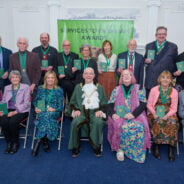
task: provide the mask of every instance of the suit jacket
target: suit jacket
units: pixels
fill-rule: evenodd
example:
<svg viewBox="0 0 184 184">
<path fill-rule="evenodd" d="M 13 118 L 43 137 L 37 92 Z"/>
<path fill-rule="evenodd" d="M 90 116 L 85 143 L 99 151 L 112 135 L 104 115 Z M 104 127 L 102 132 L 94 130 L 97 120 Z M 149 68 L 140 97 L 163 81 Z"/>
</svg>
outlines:
<svg viewBox="0 0 184 184">
<path fill-rule="evenodd" d="M 135 59 L 134 68 L 134 72 L 133 72 L 135 77 L 138 84 L 140 84 L 140 85 L 142 89 L 143 84 L 144 72 L 144 59 L 142 55 L 136 52 L 135 53 Z M 118 55 L 118 59 L 125 59 L 126 63 L 126 70 L 128 67 L 128 61 L 127 57 L 128 55 L 128 51 L 124 52 L 123 52 Z"/>
<path fill-rule="evenodd" d="M 48 66 L 53 66 L 53 71 L 56 67 L 57 65 L 57 53 L 58 53 L 56 49 L 57 48 L 55 48 L 51 46 L 50 47 L 50 48 L 47 54 L 48 62 Z M 43 55 L 41 50 L 41 46 L 40 46 L 33 48 L 32 52 L 37 53 L 39 57 L 40 61 L 40 65 L 41 63 L 42 57 Z"/>
<path fill-rule="evenodd" d="M 156 110 L 155 111 L 156 105 L 156 104 L 158 100 L 160 94 L 159 87 L 161 86 L 156 86 L 152 88 L 149 94 L 147 105 L 147 107 L 149 111 L 151 114 L 155 114 Z M 178 105 L 178 93 L 176 89 L 172 88 L 172 91 L 170 95 L 171 99 L 171 103 L 169 112 L 166 114 L 168 117 L 173 115 L 176 114 Z"/>
<path fill-rule="evenodd" d="M 176 69 L 175 60 L 178 54 L 178 50 L 177 45 L 176 45 L 173 43 L 167 41 L 164 47 L 158 55 L 156 53 L 154 59 L 151 63 L 146 65 L 146 73 L 145 82 L 145 86 L 147 89 L 151 89 L 153 87 L 157 85 L 157 79 L 161 72 L 162 72 L 165 70 L 167 70 L 171 72 L 172 73 L 177 70 Z M 147 54 L 148 50 L 157 50 L 156 46 L 155 41 L 146 45 L 146 49 L 145 58 L 147 58 Z"/>
<path fill-rule="evenodd" d="M 74 53 L 75 52 L 70 52 L 70 57 L 69 61 L 67 65 L 67 68 L 63 69 L 65 70 L 65 78 L 64 78 L 61 80 L 69 79 L 73 80 L 75 75 L 72 73 L 72 68 L 74 65 L 74 59 L 78 59 L 79 58 L 78 54 Z M 57 67 L 60 66 L 65 66 L 64 60 L 62 54 L 64 53 L 62 52 L 60 53 L 58 53 L 57 58 L 57 63 L 56 72 L 59 76 Z"/>
<path fill-rule="evenodd" d="M 28 85 L 26 84 L 24 84 L 20 83 L 20 88 L 17 93 L 16 98 L 16 109 L 18 113 L 20 113 L 29 112 L 30 106 L 30 89 Z M 7 86 L 6 85 L 4 92 L 2 100 L 2 102 L 7 103 L 7 107 L 9 101 L 12 97 L 12 84 L 11 84 Z"/>
<path fill-rule="evenodd" d="M 26 51 L 27 52 L 26 67 L 27 74 L 31 83 L 31 84 L 35 84 L 38 85 L 40 79 L 41 73 L 41 68 L 39 59 L 37 54 L 32 52 Z M 19 56 L 18 52 L 15 53 L 10 56 L 10 71 L 15 70 L 19 70 L 17 71 L 21 72 L 21 67 L 20 65 Z"/>
<path fill-rule="evenodd" d="M 9 70 L 9 58 L 12 53 L 12 51 L 6 48 L 2 47 L 3 61 L 3 67 L 5 72 L 8 72 Z M 8 78 L 4 80 L 3 81 L 3 86 L 5 86 L 9 84 L 9 79 Z"/>
</svg>

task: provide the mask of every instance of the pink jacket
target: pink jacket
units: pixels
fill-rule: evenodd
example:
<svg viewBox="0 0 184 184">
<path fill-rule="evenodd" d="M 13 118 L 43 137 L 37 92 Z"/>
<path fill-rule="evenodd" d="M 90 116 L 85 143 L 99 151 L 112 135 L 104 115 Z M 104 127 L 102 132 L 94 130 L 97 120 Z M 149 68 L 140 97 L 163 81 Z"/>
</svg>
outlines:
<svg viewBox="0 0 184 184">
<path fill-rule="evenodd" d="M 155 114 L 155 104 L 156 104 L 160 94 L 159 87 L 161 86 L 156 86 L 152 88 L 150 92 L 147 104 L 147 107 L 149 111 L 151 114 Z M 171 103 L 169 112 L 165 115 L 168 117 L 173 115 L 176 114 L 178 105 L 178 93 L 176 89 L 172 88 L 172 91 L 170 95 L 171 99 Z"/>
</svg>

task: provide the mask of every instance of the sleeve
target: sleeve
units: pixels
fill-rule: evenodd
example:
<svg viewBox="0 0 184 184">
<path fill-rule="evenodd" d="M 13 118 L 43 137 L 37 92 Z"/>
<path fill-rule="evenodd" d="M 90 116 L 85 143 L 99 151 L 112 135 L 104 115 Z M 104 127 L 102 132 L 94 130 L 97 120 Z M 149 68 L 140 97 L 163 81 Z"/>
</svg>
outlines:
<svg viewBox="0 0 184 184">
<path fill-rule="evenodd" d="M 80 110 L 80 109 L 77 104 L 77 91 L 81 89 L 79 89 L 80 85 L 79 83 L 75 88 L 70 100 L 71 112 L 74 110 Z"/>
<path fill-rule="evenodd" d="M 32 60 L 34 62 L 33 66 L 34 68 L 35 69 L 31 71 L 34 71 L 34 77 L 32 83 L 33 84 L 34 84 L 38 85 L 41 75 L 41 69 L 40 60 L 37 54 L 35 52 Z"/>
<path fill-rule="evenodd" d="M 178 111 L 179 115 L 180 118 L 184 119 L 184 90 L 182 90 L 179 94 L 179 107 Z"/>
<path fill-rule="evenodd" d="M 154 101 L 155 97 L 154 92 L 155 94 L 154 88 L 152 88 L 149 94 L 147 105 L 147 107 L 149 111 L 151 114 L 155 114 L 155 106 Z"/>
<path fill-rule="evenodd" d="M 37 92 L 36 96 L 33 102 L 34 107 L 38 106 L 37 105 L 37 102 L 40 98 L 41 100 L 42 88 L 43 87 L 39 86 Z"/>
<path fill-rule="evenodd" d="M 109 98 L 108 104 L 113 103 L 115 103 L 116 95 L 117 87 L 114 89 L 113 90 L 111 93 L 110 100 Z"/>
</svg>

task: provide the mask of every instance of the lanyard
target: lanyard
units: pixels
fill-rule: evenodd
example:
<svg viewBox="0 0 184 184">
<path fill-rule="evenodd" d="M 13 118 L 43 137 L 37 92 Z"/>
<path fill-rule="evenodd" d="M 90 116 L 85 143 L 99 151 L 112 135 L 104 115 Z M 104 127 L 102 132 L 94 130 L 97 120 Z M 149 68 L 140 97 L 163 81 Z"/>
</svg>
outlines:
<svg viewBox="0 0 184 184">
<path fill-rule="evenodd" d="M 18 92 L 19 88 L 20 90 L 20 85 L 19 83 L 17 90 L 17 91 L 16 93 L 14 89 L 13 88 L 13 84 L 12 87 L 12 98 L 14 102 L 15 105 L 16 103 L 16 96 Z"/>
<path fill-rule="evenodd" d="M 109 59 L 105 53 L 104 55 L 106 59 L 106 61 L 108 68 L 110 65 L 110 57 Z"/>
<path fill-rule="evenodd" d="M 157 53 L 159 53 L 164 47 L 166 43 L 166 39 L 159 47 L 158 41 L 156 41 Z"/>
<path fill-rule="evenodd" d="M 162 104 L 164 104 L 166 102 L 168 95 L 170 91 L 170 87 L 168 88 L 164 96 L 163 92 L 162 87 L 161 85 L 160 88 L 160 96 Z"/>
<path fill-rule="evenodd" d="M 0 45 L 0 53 L 2 53 L 2 47 Z"/>
<path fill-rule="evenodd" d="M 83 58 L 82 57 L 82 61 L 84 68 L 84 70 L 88 67 L 90 59 L 90 57 L 87 61 L 85 65 L 85 63 Z"/>
<path fill-rule="evenodd" d="M 128 93 L 126 93 L 124 85 L 122 85 L 122 89 L 124 94 L 125 99 L 127 99 L 129 97 L 133 87 L 133 85 L 131 85 L 128 91 Z"/>
<path fill-rule="evenodd" d="M 62 55 L 65 65 L 67 66 L 70 59 L 70 55 L 67 60 L 67 58 L 64 54 L 63 52 Z"/>
<path fill-rule="evenodd" d="M 19 57 L 21 68 L 24 69 L 26 68 L 26 63 L 27 53 L 26 52 L 22 54 L 19 52 Z"/>
<path fill-rule="evenodd" d="M 49 45 L 45 52 L 43 49 L 41 45 L 41 50 L 43 55 L 46 55 L 48 52 L 50 48 L 50 47 Z"/>
</svg>

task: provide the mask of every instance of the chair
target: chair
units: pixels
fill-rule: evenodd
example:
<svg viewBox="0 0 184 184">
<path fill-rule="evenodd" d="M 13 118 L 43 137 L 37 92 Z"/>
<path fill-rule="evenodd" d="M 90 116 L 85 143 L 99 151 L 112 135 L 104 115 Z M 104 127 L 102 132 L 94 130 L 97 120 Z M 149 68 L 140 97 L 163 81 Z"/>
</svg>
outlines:
<svg viewBox="0 0 184 184">
<path fill-rule="evenodd" d="M 63 99 L 63 111 L 61 113 L 61 117 L 57 120 L 60 125 L 59 126 L 59 133 L 57 138 L 58 142 L 58 150 L 62 149 L 61 148 L 61 142 L 63 135 L 62 133 L 63 123 L 64 112 L 65 106 L 64 107 L 65 102 Z M 31 147 L 32 151 L 34 147 L 34 144 L 36 137 L 35 137 L 37 129 L 35 125 L 34 128 L 32 143 Z"/>
<path fill-rule="evenodd" d="M 22 133 L 22 131 L 19 135 L 19 138 L 24 140 L 23 148 L 25 149 L 27 144 L 28 131 L 29 127 L 29 120 L 30 112 L 29 112 L 27 117 L 22 120 L 19 125 L 20 130 L 22 128 L 26 129 L 25 130 L 25 133 Z M 1 139 L 5 138 L 2 132 L 2 128 L 0 126 L 0 139 Z"/>
</svg>

